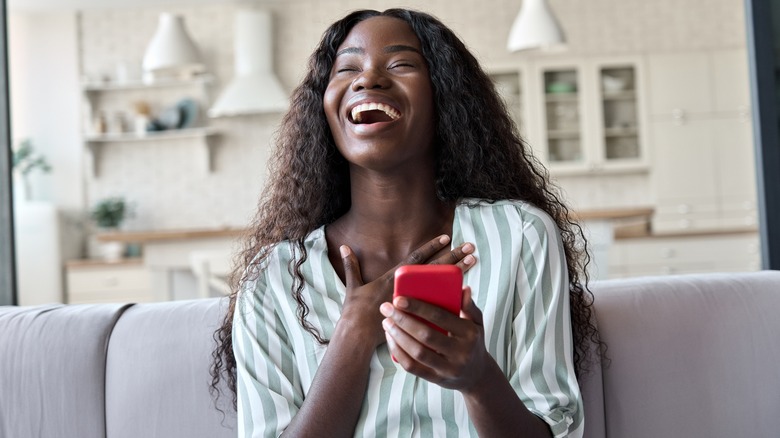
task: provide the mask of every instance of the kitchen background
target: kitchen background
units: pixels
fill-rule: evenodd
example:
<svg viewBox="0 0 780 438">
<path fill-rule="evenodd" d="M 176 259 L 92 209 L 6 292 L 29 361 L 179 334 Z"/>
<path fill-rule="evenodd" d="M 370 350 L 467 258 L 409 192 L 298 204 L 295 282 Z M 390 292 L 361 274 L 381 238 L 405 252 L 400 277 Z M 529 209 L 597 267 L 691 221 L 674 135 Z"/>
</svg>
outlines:
<svg viewBox="0 0 780 438">
<path fill-rule="evenodd" d="M 301 0 L 226 2 L 189 1 L 160 6 L 153 2 L 38 1 L 9 3 L 9 58 L 11 86 L 12 133 L 16 144 L 27 138 L 52 165 L 52 172 L 31 174 L 29 201 L 16 200 L 21 304 L 186 298 L 220 293 L 219 278 L 237 233 L 248 223 L 262 187 L 279 112 L 212 118 L 204 113 L 234 77 L 234 17 L 241 10 L 266 10 L 273 16 L 272 66 L 284 90 L 291 91 L 303 76 L 308 57 L 326 26 L 349 11 L 361 8 L 411 7 L 433 13 L 459 34 L 502 88 L 528 141 L 548 163 L 571 204 L 590 225 L 599 264 L 593 276 L 600 278 L 692 272 L 759 269 L 744 7 L 742 0 L 641 1 L 637 0 L 548 1 L 567 36 L 565 51 L 511 53 L 505 48 L 510 27 L 521 6 L 522 0 L 336 1 Z M 201 53 L 210 79 L 185 81 L 165 87 L 133 86 L 141 80 L 141 60 L 163 12 L 179 13 Z M 179 137 L 138 139 L 96 135 L 103 131 L 131 131 L 137 101 L 147 102 L 155 116 L 188 97 L 199 103 L 198 132 Z M 626 76 L 619 98 L 629 100 L 630 126 L 614 135 L 629 138 L 629 161 L 604 153 L 612 129 L 603 72 Z M 123 196 L 132 211 L 117 233 L 96 230 L 88 212 L 100 199 Z M 131 256 L 109 264 L 101 259 L 101 246 L 111 240 L 120 240 Z M 555 77 L 572 78 L 576 100 L 551 94 L 550 84 Z M 572 135 L 580 148 L 570 164 L 551 154 L 555 144 L 571 145 Z M 574 115 L 576 133 L 554 130 L 553 117 Z"/>
</svg>

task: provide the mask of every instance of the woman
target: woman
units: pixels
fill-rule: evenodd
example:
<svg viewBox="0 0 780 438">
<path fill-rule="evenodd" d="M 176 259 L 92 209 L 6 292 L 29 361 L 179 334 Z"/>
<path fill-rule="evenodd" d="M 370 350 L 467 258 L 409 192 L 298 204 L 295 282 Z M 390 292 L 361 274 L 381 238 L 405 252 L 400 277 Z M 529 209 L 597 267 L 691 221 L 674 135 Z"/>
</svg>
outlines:
<svg viewBox="0 0 780 438">
<path fill-rule="evenodd" d="M 579 284 L 588 255 L 575 243 L 581 233 L 550 185 L 544 171 L 521 140 L 491 82 L 459 39 L 434 17 L 418 12 L 395 9 L 383 11 L 357 11 L 330 26 L 311 59 L 307 76 L 293 94 L 291 109 L 283 121 L 268 187 L 246 246 L 230 309 L 217 335 L 219 343 L 212 372 L 214 389 L 224 375 L 237 397 L 239 436 L 541 436 L 582 436 L 583 425 L 582 403 L 574 371 L 584 366 L 587 339 L 595 338 L 588 292 Z M 465 285 L 460 316 L 418 301 L 402 298 L 391 301 L 394 269 L 409 263 L 451 263 L 463 268 Z M 445 329 L 447 334 L 436 332 L 420 318 Z"/>
</svg>

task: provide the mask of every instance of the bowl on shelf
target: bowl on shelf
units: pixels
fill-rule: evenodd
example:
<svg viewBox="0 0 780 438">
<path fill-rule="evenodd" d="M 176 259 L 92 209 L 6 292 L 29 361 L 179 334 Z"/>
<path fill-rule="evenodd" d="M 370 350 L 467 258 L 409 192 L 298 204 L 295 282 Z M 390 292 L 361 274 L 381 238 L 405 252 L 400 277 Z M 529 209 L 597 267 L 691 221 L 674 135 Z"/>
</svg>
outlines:
<svg viewBox="0 0 780 438">
<path fill-rule="evenodd" d="M 559 81 L 555 81 L 547 83 L 546 88 L 546 93 L 553 94 L 572 93 L 576 91 L 576 86 L 573 82 Z"/>
<path fill-rule="evenodd" d="M 615 92 L 624 91 L 626 88 L 627 82 L 622 78 L 608 75 L 604 75 L 602 78 L 602 87 L 605 92 Z"/>
</svg>

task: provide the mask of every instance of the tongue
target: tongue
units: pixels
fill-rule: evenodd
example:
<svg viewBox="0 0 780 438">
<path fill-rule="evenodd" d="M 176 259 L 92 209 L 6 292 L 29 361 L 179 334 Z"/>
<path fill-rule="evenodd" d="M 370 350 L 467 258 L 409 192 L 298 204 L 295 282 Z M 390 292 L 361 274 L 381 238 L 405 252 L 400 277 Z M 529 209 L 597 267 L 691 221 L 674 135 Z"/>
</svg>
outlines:
<svg viewBox="0 0 780 438">
<path fill-rule="evenodd" d="M 392 121 L 391 117 L 384 112 L 380 110 L 369 110 L 361 113 L 361 119 L 360 124 L 369 124 L 381 122 L 387 122 Z"/>
</svg>

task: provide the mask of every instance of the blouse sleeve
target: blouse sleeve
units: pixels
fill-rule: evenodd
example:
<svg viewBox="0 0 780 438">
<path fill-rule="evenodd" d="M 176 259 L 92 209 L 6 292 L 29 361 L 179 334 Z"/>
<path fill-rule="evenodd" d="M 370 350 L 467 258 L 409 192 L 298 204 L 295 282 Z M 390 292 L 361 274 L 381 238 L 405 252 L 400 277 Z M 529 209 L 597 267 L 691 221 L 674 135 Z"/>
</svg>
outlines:
<svg viewBox="0 0 780 438">
<path fill-rule="evenodd" d="M 233 324 L 233 347 L 236 360 L 237 411 L 238 437 L 278 437 L 287 426 L 303 402 L 303 393 L 295 366 L 293 349 L 277 309 L 273 295 L 267 288 L 264 271 L 257 280 L 245 282 L 238 296 Z"/>
<path fill-rule="evenodd" d="M 520 306 L 512 321 L 513 333 L 511 342 L 514 364 L 509 381 L 528 409 L 546 422 L 550 427 L 554 437 L 582 437 L 584 425 L 583 407 L 572 358 L 573 346 L 569 299 L 569 287 L 567 266 L 559 230 L 550 217 L 541 211 L 523 209 L 521 213 L 523 221 L 521 257 L 515 291 Z"/>
</svg>

